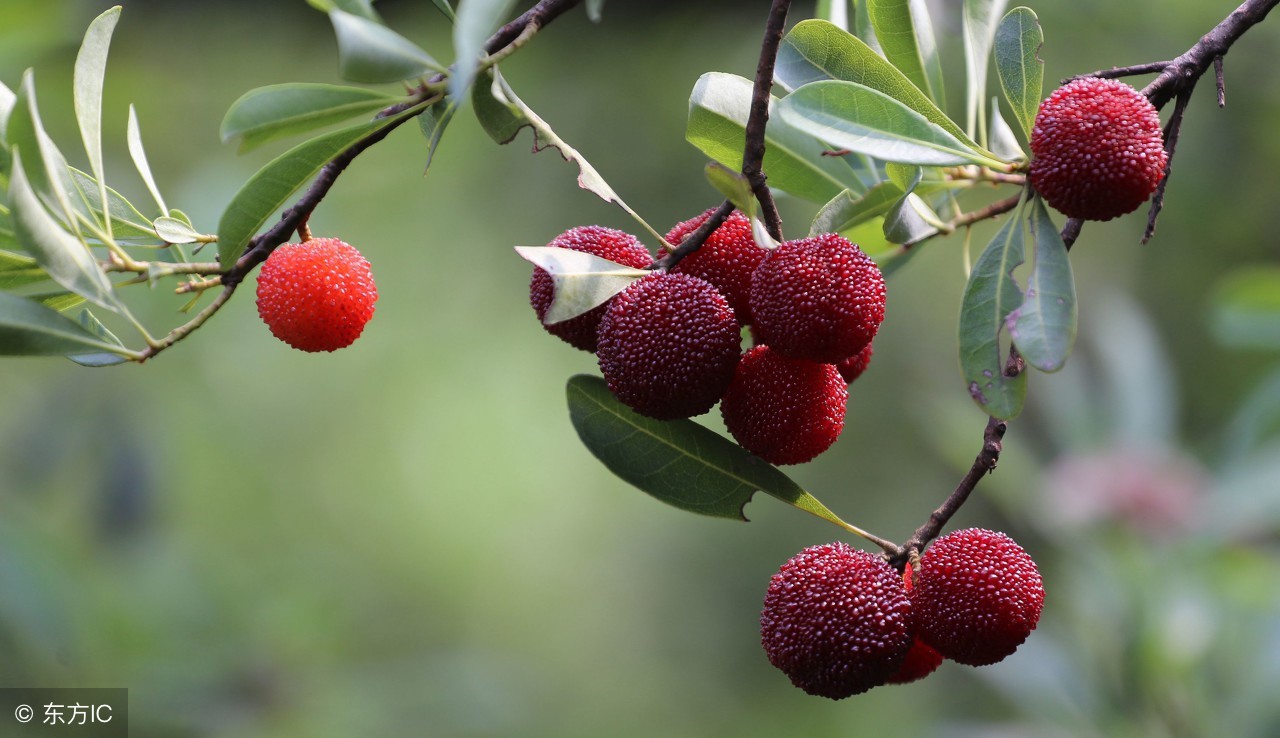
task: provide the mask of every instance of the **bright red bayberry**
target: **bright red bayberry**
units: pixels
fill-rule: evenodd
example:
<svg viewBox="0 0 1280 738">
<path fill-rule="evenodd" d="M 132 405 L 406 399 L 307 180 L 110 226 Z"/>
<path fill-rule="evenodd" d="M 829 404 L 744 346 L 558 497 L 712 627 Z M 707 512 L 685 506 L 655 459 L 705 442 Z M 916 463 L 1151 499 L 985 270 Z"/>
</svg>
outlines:
<svg viewBox="0 0 1280 738">
<path fill-rule="evenodd" d="M 336 238 L 319 238 L 277 247 L 263 263 L 257 279 L 257 306 L 260 317 L 276 337 L 293 347 L 308 352 L 331 351 L 348 346 L 358 338 L 373 314 L 378 295 L 368 261 L 352 246 Z"/>
<path fill-rule="evenodd" d="M 602 373 L 615 397 L 640 413 L 658 419 L 684 418 L 708 412 L 721 397 L 733 376 L 740 352 L 741 332 L 733 312 L 725 297 L 706 281 L 685 274 L 655 273 L 635 281 L 612 300 L 599 327 L 597 353 Z"/>
<path fill-rule="evenodd" d="M 1068 217 L 1104 221 L 1135 211 L 1154 192 L 1164 174 L 1167 161 L 1158 113 L 1152 104 L 1131 86 L 1114 79 L 1082 78 L 1063 85 L 1041 104 L 1030 140 L 1033 157 L 1028 174 L 1034 189 L 1053 207 Z"/>
<path fill-rule="evenodd" d="M 834 365 L 789 358 L 766 346 L 756 346 L 743 355 L 721 404 L 722 415 L 728 431 L 742 447 L 773 464 L 796 464 L 811 460 L 833 444 L 843 429 L 848 395 L 847 387 Z"/>
<path fill-rule="evenodd" d="M 749 219 L 739 211 L 735 210 L 703 243 L 697 250 L 679 261 L 670 271 L 689 274 L 708 281 L 725 295 L 736 314 L 740 323 L 745 325 L 750 323 L 749 292 L 752 274 L 768 254 L 768 250 L 756 244 Z M 714 211 L 710 209 L 699 215 L 676 225 L 666 235 L 667 242 L 677 246 L 694 231 L 705 223 Z M 660 259 L 667 253 L 664 247 L 657 252 Z"/>
<path fill-rule="evenodd" d="M 1014 652 L 1037 625 L 1044 602 L 1042 580 L 1034 561 L 1020 546 L 1005 534 L 983 529 L 965 529 L 943 536 L 933 543 L 921 558 L 918 577 L 910 594 L 918 635 L 947 658 L 963 664 L 978 666 L 996 663 Z"/>
<path fill-rule="evenodd" d="M 868 343 L 863 349 L 856 354 L 836 364 L 838 371 L 846 383 L 850 384 L 863 374 L 869 365 L 874 351 L 872 343 Z"/>
<path fill-rule="evenodd" d="M 835 364 L 856 354 L 872 341 L 884 317 L 885 303 L 885 284 L 879 268 L 859 247 L 837 234 L 824 234 L 819 236 L 785 242 L 772 251 L 754 273 L 750 293 L 750 303 L 756 334 L 761 342 L 788 356 L 817 362 Z"/>
<path fill-rule="evenodd" d="M 599 226 L 579 226 L 562 233 L 550 242 L 547 246 L 559 247 L 592 254 L 601 258 L 638 269 L 648 267 L 652 262 L 649 252 L 635 236 L 621 231 Z M 542 325 L 547 332 L 584 351 L 595 352 L 598 328 L 609 303 L 606 303 L 565 321 Z M 543 269 L 535 267 L 530 282 L 530 303 L 541 323 L 554 299 L 554 283 L 552 277 Z"/>
<path fill-rule="evenodd" d="M 770 581 L 761 616 L 761 641 L 770 663 L 785 673 L 795 685 L 809 694 L 840 700 L 883 684 L 899 670 L 912 643 L 910 605 L 900 575 L 881 558 L 838 542 L 806 548 L 783 565 Z"/>
</svg>

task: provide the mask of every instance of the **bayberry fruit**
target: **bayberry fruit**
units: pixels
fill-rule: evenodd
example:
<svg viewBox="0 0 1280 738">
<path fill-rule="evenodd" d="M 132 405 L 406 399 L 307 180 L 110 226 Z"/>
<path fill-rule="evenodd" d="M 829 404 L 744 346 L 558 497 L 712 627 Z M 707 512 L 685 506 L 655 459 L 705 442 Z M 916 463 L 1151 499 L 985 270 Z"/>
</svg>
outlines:
<svg viewBox="0 0 1280 738">
<path fill-rule="evenodd" d="M 910 605 L 900 575 L 881 558 L 838 542 L 806 548 L 783 565 L 770 581 L 761 616 L 761 640 L 770 663 L 785 673 L 794 685 L 810 694 L 839 700 L 881 685 L 899 670 L 912 643 Z"/>
<path fill-rule="evenodd" d="M 749 219 L 739 211 L 734 210 L 723 223 L 707 238 L 699 249 L 679 261 L 670 271 L 689 274 L 708 281 L 725 295 L 738 318 L 740 324 L 750 324 L 749 292 L 752 274 L 768 254 L 768 250 L 756 244 Z M 700 215 L 676 225 L 666 235 L 667 242 L 677 246 L 688 236 L 707 221 L 714 210 L 708 210 Z M 660 259 L 668 254 L 664 247 L 657 252 Z"/>
<path fill-rule="evenodd" d="M 624 232 L 599 226 L 579 226 L 564 232 L 551 241 L 548 245 L 588 253 L 627 266 L 639 269 L 649 266 L 652 262 L 649 252 L 636 237 Z M 595 352 L 598 327 L 607 307 L 607 302 L 578 316 L 551 324 L 542 323 L 547 332 L 584 351 Z M 554 298 L 554 283 L 552 277 L 543 269 L 535 267 L 530 282 L 530 303 L 541 323 Z"/>
<path fill-rule="evenodd" d="M 949 659 L 972 666 L 996 663 L 1014 652 L 1036 626 L 1043 606 L 1044 594 L 1041 577 L 1033 560 L 1021 547 L 1005 534 L 983 529 L 966 529 L 943 536 L 933 543 L 921 558 L 919 572 L 910 595 L 919 636 Z"/>
<path fill-rule="evenodd" d="M 919 680 L 936 670 L 945 658 L 938 651 L 926 643 L 917 636 L 913 636 L 913 642 L 901 666 L 895 674 L 886 681 L 890 684 L 905 684 Z M 912 569 L 909 564 L 905 569 L 903 580 L 905 590 L 908 594 L 909 600 L 912 587 Z"/>
<path fill-rule="evenodd" d="M 756 346 L 743 355 L 721 404 L 722 415 L 728 431 L 742 447 L 773 464 L 796 464 L 811 460 L 833 444 L 843 429 L 848 395 L 847 387 L 834 365 L 789 358 L 766 346 Z"/>
<path fill-rule="evenodd" d="M 348 346 L 358 338 L 373 314 L 378 295 L 368 261 L 352 246 L 336 238 L 320 238 L 278 246 L 263 263 L 257 279 L 257 307 L 260 317 L 276 337 L 293 347 L 308 352 L 331 351 Z"/>
<path fill-rule="evenodd" d="M 863 374 L 867 368 L 873 355 L 873 344 L 869 343 L 860 351 L 856 354 L 836 364 L 838 371 L 846 383 L 850 384 Z"/>
<path fill-rule="evenodd" d="M 686 418 L 707 412 L 720 399 L 733 376 L 740 350 L 741 331 L 726 298 L 704 280 L 682 274 L 656 273 L 637 280 L 615 297 L 606 311 L 599 328 L 597 354 L 602 373 L 615 397 L 640 413 L 658 419 Z"/>
<path fill-rule="evenodd" d="M 1153 105 L 1131 86 L 1113 79 L 1083 78 L 1064 84 L 1040 105 L 1030 141 L 1033 156 L 1028 173 L 1033 186 L 1047 203 L 1068 217 L 1104 221 L 1135 211 L 1153 193 L 1164 174 L 1167 161 L 1158 114 Z"/>
<path fill-rule="evenodd" d="M 785 242 L 772 251 L 753 274 L 749 304 L 759 340 L 789 357 L 833 364 L 855 355 L 872 341 L 884 317 L 885 301 L 885 284 L 879 268 L 860 248 L 836 233 Z"/>
</svg>

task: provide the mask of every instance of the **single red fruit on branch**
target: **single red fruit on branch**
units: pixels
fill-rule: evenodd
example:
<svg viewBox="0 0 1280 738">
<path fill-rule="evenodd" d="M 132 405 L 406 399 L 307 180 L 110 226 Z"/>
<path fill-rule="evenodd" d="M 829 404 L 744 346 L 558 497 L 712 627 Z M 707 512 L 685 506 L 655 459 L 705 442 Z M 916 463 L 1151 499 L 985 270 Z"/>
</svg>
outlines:
<svg viewBox="0 0 1280 738">
<path fill-rule="evenodd" d="M 263 263 L 257 279 L 257 306 L 260 317 L 276 337 L 297 349 L 310 352 L 331 351 L 348 346 L 358 338 L 373 315 L 378 295 L 368 261 L 352 246 L 336 238 L 318 238 L 295 244 L 284 244 L 275 249 Z"/>
<path fill-rule="evenodd" d="M 1134 211 L 1154 192 L 1163 177 L 1167 163 L 1158 112 L 1148 100 L 1129 85 L 1114 79 L 1082 78 L 1063 85 L 1041 104 L 1029 143 L 1033 154 L 1029 174 L 1032 185 L 1047 203 L 1066 216 L 1102 222 Z"/>
</svg>

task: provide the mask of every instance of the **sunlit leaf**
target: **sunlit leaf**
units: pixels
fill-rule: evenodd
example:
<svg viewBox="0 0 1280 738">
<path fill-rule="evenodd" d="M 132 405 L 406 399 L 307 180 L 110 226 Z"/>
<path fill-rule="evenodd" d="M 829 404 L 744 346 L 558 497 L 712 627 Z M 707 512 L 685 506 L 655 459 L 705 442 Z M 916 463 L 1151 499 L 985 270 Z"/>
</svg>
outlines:
<svg viewBox="0 0 1280 738">
<path fill-rule="evenodd" d="M 1071 352 L 1077 332 L 1077 304 L 1072 270 L 1066 247 L 1042 200 L 1037 197 L 1032 203 L 1028 223 L 1034 246 L 1034 259 L 1023 303 L 1007 318 L 1007 326 L 1012 340 L 1028 363 L 1043 371 L 1052 372 L 1061 368 Z"/>
<path fill-rule="evenodd" d="M 757 490 L 825 520 L 844 526 L 839 518 L 782 472 L 725 438 L 691 420 L 657 421 L 636 413 L 612 396 L 603 378 L 577 374 L 568 381 L 567 396 L 571 420 L 586 448 L 618 477 L 663 502 L 697 514 L 746 521 L 743 510 Z"/>
<path fill-rule="evenodd" d="M 98 16 L 90 25 L 84 37 L 75 62 L 73 78 L 74 107 L 83 142 L 93 175 L 99 184 L 99 200 L 106 200 L 106 188 L 102 153 L 101 120 L 101 109 L 106 65 L 111 39 L 121 13 L 121 6 L 117 5 Z M 111 223 L 106 221 L 107 232 L 111 234 Z"/>
<path fill-rule="evenodd" d="M 941 107 L 946 107 L 942 85 L 941 68 L 931 22 L 924 0 L 865 0 L 869 16 L 877 38 L 887 60 L 904 73 L 913 84 Z"/>
<path fill-rule="evenodd" d="M 334 8 L 329 14 L 338 43 L 340 74 L 346 80 L 364 83 L 388 83 L 423 76 L 432 71 L 444 71 L 443 67 L 425 51 L 401 35 L 375 21 Z"/>
<path fill-rule="evenodd" d="M 131 104 L 129 108 L 129 114 L 127 128 L 127 143 L 131 158 L 139 174 L 161 213 L 169 212 L 165 202 L 157 186 L 146 155 L 135 107 Z"/>
<path fill-rule="evenodd" d="M 43 270 L 33 258 L 8 251 L 0 250 L 0 290 L 14 290 L 20 287 L 41 282 L 49 279 L 49 275 Z"/>
<path fill-rule="evenodd" d="M 246 93 L 231 105 L 219 128 L 223 143 L 241 137 L 240 152 L 245 152 L 274 139 L 311 132 L 361 115 L 374 113 L 397 102 L 400 98 L 369 89 L 313 83 L 289 83 L 257 88 Z"/>
<path fill-rule="evenodd" d="M 82 197 L 72 195 L 76 193 L 66 160 L 43 126 L 35 95 L 34 72 L 27 70 L 20 85 L 14 109 L 10 116 L 6 133 L 13 149 L 21 149 L 25 163 L 24 175 L 33 192 L 53 209 L 67 227 L 79 232 L 79 216 L 87 221 L 93 219 Z"/>
<path fill-rule="evenodd" d="M 453 36 L 456 59 L 449 82 L 449 96 L 458 99 L 464 99 L 468 89 L 475 79 L 479 63 L 484 53 L 483 43 L 503 22 L 514 4 L 513 0 L 467 0 L 459 5 L 453 29 Z"/>
<path fill-rule="evenodd" d="M 202 235 L 185 222 L 168 216 L 163 216 L 156 219 L 153 223 L 156 235 L 164 242 L 172 244 L 179 244 L 192 243 L 201 239 Z"/>
<path fill-rule="evenodd" d="M 1001 113 L 997 96 L 993 97 L 990 124 L 990 144 L 991 150 L 1003 159 L 1010 161 L 1027 160 L 1027 156 L 1013 131 L 1007 123 Z"/>
<path fill-rule="evenodd" d="M 36 302 L 7 292 L 0 291 L 0 355 L 11 356 L 39 356 L 98 353 L 104 352 L 111 353 L 120 351 L 120 347 L 106 341 L 60 313 Z"/>
<path fill-rule="evenodd" d="M 1044 39 L 1042 30 L 1035 13 L 1027 7 L 1017 7 L 1006 14 L 997 28 L 995 40 L 995 57 L 997 70 L 1006 98 L 1029 141 L 1035 118 L 1041 100 L 1044 69 L 1038 55 Z"/>
<path fill-rule="evenodd" d="M 758 207 L 749 182 L 746 177 L 739 172 L 714 161 L 708 163 L 704 168 L 705 175 L 714 188 L 730 200 L 737 209 L 749 217 L 753 217 Z"/>
<path fill-rule="evenodd" d="M 638 279 L 651 273 L 647 270 L 628 267 L 588 253 L 559 247 L 514 247 L 521 257 L 547 272 L 554 281 L 554 297 L 543 318 L 545 324 L 557 323 L 580 315 L 604 303 Z"/>
</svg>

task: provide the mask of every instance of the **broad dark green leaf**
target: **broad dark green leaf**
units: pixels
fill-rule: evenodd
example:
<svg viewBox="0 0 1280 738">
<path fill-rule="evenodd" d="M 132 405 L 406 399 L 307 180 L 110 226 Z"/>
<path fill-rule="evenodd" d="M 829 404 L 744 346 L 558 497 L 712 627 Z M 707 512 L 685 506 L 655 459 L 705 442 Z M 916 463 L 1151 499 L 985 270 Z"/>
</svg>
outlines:
<svg viewBox="0 0 1280 738">
<path fill-rule="evenodd" d="M 812 202 L 825 202 L 847 189 L 861 191 L 865 188 L 848 166 L 835 157 L 823 156 L 827 148 L 810 136 L 797 130 L 776 116 L 778 102 L 775 98 L 771 104 L 771 115 L 766 131 L 766 144 L 763 168 L 772 187 Z M 690 97 L 686 139 L 710 158 L 733 170 L 741 170 L 745 138 L 745 126 L 748 118 L 753 82 L 735 75 L 714 72 L 703 75 L 695 85 Z"/>
<path fill-rule="evenodd" d="M 106 200 L 106 189 L 102 150 L 101 121 L 101 108 L 107 58 L 111 39 L 121 13 L 121 6 L 117 5 L 98 16 L 90 25 L 84 37 L 75 62 L 73 77 L 73 96 L 75 112 L 91 171 L 99 186 L 99 200 Z M 110 236 L 111 226 L 109 220 L 106 225 Z"/>
<path fill-rule="evenodd" d="M 984 118 L 988 67 L 997 26 L 1007 4 L 1007 0 L 964 0 L 962 22 L 965 57 L 966 79 L 966 129 L 974 139 L 993 147 L 994 143 L 988 143 Z"/>
<path fill-rule="evenodd" d="M 443 67 L 425 51 L 401 35 L 373 20 L 335 8 L 329 14 L 337 38 L 340 73 L 345 80 L 363 83 L 389 83 L 423 76 L 433 71 L 444 71 Z"/>
<path fill-rule="evenodd" d="M 857 83 L 884 93 L 938 125 L 971 148 L 982 149 L 901 71 L 888 62 L 864 42 L 826 21 L 806 20 L 796 25 L 784 38 L 779 51 L 775 74 L 777 82 L 790 91 L 812 82 L 826 80 L 840 80 Z"/>
<path fill-rule="evenodd" d="M 223 143 L 241 137 L 240 152 L 245 152 L 271 140 L 311 132 L 362 115 L 371 114 L 395 103 L 399 98 L 370 89 L 312 83 L 289 83 L 257 88 L 248 92 L 231 105 L 219 128 Z"/>
<path fill-rule="evenodd" d="M 887 60 L 904 73 L 913 84 L 941 107 L 945 107 L 945 99 L 942 85 L 941 68 L 931 22 L 924 0 L 865 0 L 869 16 L 877 38 Z"/>
<path fill-rule="evenodd" d="M 651 272 L 622 265 L 591 254 L 559 247 L 518 247 L 514 249 L 524 259 L 547 272 L 554 281 L 554 297 L 543 318 L 544 324 L 552 324 L 573 318 L 603 304 L 632 283 Z"/>
<path fill-rule="evenodd" d="M 127 128 L 127 143 L 130 155 L 135 167 L 156 204 L 160 213 L 167 213 L 168 209 L 162 196 L 157 186 L 147 158 L 143 144 L 135 107 L 131 104 L 129 108 L 129 114 Z"/>
<path fill-rule="evenodd" d="M 1007 324 L 1013 342 L 1030 365 L 1047 372 L 1056 371 L 1062 367 L 1071 352 L 1077 332 L 1077 302 L 1072 270 L 1066 247 L 1042 200 L 1037 197 L 1032 204 L 1028 224 L 1034 246 L 1034 260 L 1023 303 L 1008 317 Z"/>
<path fill-rule="evenodd" d="M 1006 14 L 997 28 L 995 40 L 995 57 L 997 70 L 1006 98 L 1029 141 L 1041 99 L 1043 80 L 1043 63 L 1037 58 L 1044 39 L 1042 30 L 1035 13 L 1027 7 L 1017 7 Z"/>
<path fill-rule="evenodd" d="M 49 276 L 38 264 L 34 259 L 24 255 L 0 249 L 0 290 L 14 290 L 18 288 L 48 280 Z"/>
<path fill-rule="evenodd" d="M 23 152 L 15 151 L 9 192 L 15 231 L 19 241 L 53 280 L 65 288 L 103 307 L 117 311 L 121 307 L 110 283 L 85 244 L 69 233 L 47 212 L 29 183 L 23 164 Z"/>
<path fill-rule="evenodd" d="M 1024 295 L 1012 278 L 1012 272 L 1025 258 L 1025 223 L 1021 209 L 1011 216 L 983 252 L 974 266 L 964 292 L 960 317 L 959 339 L 961 368 L 971 396 L 985 412 L 1002 419 L 1011 419 L 1019 413 L 1025 400 L 1026 388 L 1026 372 L 1008 378 L 1004 373 L 1006 358 L 1001 349 L 1000 336 L 1009 314 L 1021 304 Z"/>
<path fill-rule="evenodd" d="M 1252 266 L 1239 268 L 1229 273 L 1213 289 L 1211 301 L 1211 326 L 1216 339 L 1228 347 L 1273 350 L 1280 348 L 1280 266 Z"/>
<path fill-rule="evenodd" d="M 503 23 L 514 4 L 513 0 L 467 0 L 459 6 L 453 29 L 453 36 L 456 58 L 449 82 L 449 95 L 456 99 L 465 99 L 467 91 L 475 79 L 479 63 L 484 53 L 483 45 L 485 40 Z"/>
<path fill-rule="evenodd" d="M 290 196 L 317 174 L 322 167 L 342 151 L 370 133 L 400 118 L 396 117 L 373 120 L 337 130 L 300 144 L 268 163 L 246 182 L 225 209 L 219 223 L 218 232 L 219 259 L 224 268 L 231 268 L 260 227 L 283 205 Z"/>
<path fill-rule="evenodd" d="M 618 477 L 669 505 L 699 514 L 746 521 L 743 509 L 757 490 L 842 527 L 848 527 L 828 509 L 779 470 L 720 435 L 690 420 L 658 421 L 637 414 L 614 398 L 601 378 L 579 374 L 568 381 L 567 396 L 571 420 L 586 448 Z"/>
<path fill-rule="evenodd" d="M 884 93 L 857 83 L 842 81 L 819 81 L 802 86 L 776 104 L 778 118 L 794 128 L 837 147 L 849 149 L 883 161 L 928 166 L 953 166 L 973 163 L 1003 168 L 1002 163 L 969 147 L 946 130 Z"/>
<path fill-rule="evenodd" d="M 523 127 L 530 125 L 528 119 L 514 106 L 506 102 L 500 89 L 495 90 L 495 69 L 488 69 L 479 74 L 470 93 L 474 112 L 483 130 L 496 142 L 504 145 L 512 141 Z"/>
<path fill-rule="evenodd" d="M 11 356 L 38 356 L 103 353 L 121 353 L 121 347 L 108 342 L 60 313 L 36 302 L 7 292 L 0 291 L 0 355 Z"/>
</svg>

